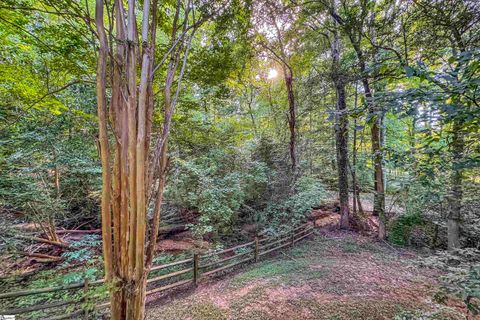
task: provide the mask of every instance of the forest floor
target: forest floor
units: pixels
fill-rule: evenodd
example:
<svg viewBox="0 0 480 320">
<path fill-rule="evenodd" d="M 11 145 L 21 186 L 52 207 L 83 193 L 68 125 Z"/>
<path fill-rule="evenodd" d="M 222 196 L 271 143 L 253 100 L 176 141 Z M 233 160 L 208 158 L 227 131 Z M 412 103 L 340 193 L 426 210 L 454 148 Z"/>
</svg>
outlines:
<svg viewBox="0 0 480 320">
<path fill-rule="evenodd" d="M 231 319 L 265 320 L 270 319 L 324 319 L 339 320 L 414 319 L 412 315 L 428 315 L 428 317 L 416 319 L 467 319 L 460 303 L 452 300 L 447 305 L 436 303 L 434 297 L 439 291 L 439 283 L 437 279 L 443 274 L 438 270 L 420 267 L 418 262 L 422 255 L 414 251 L 396 248 L 372 238 L 349 232 L 319 230 L 314 237 L 263 261 L 217 279 L 204 280 L 198 288 L 152 301 L 148 307 L 147 320 L 166 319 L 204 320 Z"/>
</svg>

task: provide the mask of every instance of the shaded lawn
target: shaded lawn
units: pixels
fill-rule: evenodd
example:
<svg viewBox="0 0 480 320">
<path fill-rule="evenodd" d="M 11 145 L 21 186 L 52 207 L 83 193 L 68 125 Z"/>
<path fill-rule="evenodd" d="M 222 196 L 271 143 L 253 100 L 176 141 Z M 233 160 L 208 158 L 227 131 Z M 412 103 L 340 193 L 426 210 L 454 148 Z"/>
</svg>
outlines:
<svg viewBox="0 0 480 320">
<path fill-rule="evenodd" d="M 200 320 L 231 319 L 265 320 L 272 319 L 326 319 L 333 320 L 366 319 L 467 319 L 459 310 L 436 303 L 433 297 L 438 291 L 437 279 L 440 274 L 438 271 L 419 267 L 415 264 L 416 254 L 410 251 L 396 249 L 368 238 L 349 233 L 334 233 L 326 237 L 318 236 L 304 242 L 295 247 L 278 253 L 273 257 L 249 266 L 238 272 L 229 274 L 217 280 L 204 281 L 197 289 L 188 294 L 150 304 L 147 311 L 147 319 L 183 319 Z"/>
</svg>

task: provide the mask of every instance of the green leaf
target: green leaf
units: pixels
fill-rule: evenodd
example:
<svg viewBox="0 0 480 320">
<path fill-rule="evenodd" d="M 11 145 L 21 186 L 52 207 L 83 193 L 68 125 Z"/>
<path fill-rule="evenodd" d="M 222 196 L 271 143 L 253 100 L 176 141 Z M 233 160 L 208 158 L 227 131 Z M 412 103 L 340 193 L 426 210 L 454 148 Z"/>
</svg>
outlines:
<svg viewBox="0 0 480 320">
<path fill-rule="evenodd" d="M 405 66 L 405 68 L 406 76 L 410 78 L 411 77 L 415 75 L 415 69 L 412 68 L 408 66 Z"/>
</svg>

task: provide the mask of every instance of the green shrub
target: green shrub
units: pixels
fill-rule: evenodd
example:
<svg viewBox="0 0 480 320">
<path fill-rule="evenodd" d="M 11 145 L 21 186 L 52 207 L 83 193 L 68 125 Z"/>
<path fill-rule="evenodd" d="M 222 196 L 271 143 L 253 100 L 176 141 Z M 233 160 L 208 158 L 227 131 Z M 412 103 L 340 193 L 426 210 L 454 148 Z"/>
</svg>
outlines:
<svg viewBox="0 0 480 320">
<path fill-rule="evenodd" d="M 64 252 L 61 256 L 66 259 L 62 266 L 67 267 L 71 264 L 79 263 L 83 263 L 91 261 L 96 258 L 96 254 L 95 249 L 100 249 L 101 245 L 101 237 L 98 235 L 84 235 L 81 240 L 73 242 L 71 245 L 72 248 L 77 249 L 76 250 Z"/>
<path fill-rule="evenodd" d="M 246 159 L 238 159 L 239 155 L 226 152 L 222 150 L 212 150 L 206 155 L 188 161 L 177 159 L 175 163 L 175 178 L 167 191 L 166 197 L 181 206 L 196 210 L 200 213 L 198 223 L 190 225 L 196 236 L 200 237 L 207 233 L 227 233 L 237 220 L 239 210 L 248 200 L 256 197 L 259 190 L 267 181 L 266 170 L 264 163 L 247 161 L 250 154 L 239 154 Z"/>
<path fill-rule="evenodd" d="M 90 281 L 99 280 L 102 276 L 102 270 L 93 265 L 90 265 L 80 270 L 63 273 L 58 270 L 51 270 L 41 271 L 33 277 L 26 288 L 21 289 L 35 289 L 60 286 L 81 282 L 87 279 Z M 5 301 L 0 301 L 0 309 L 8 309 L 14 306 L 18 308 L 63 301 L 82 301 L 85 294 L 84 288 L 73 290 L 64 290 L 39 294 L 23 296 Z M 88 302 L 82 303 L 82 307 L 92 309 L 94 303 L 105 301 L 108 297 L 108 289 L 107 285 L 97 285 L 95 286 L 90 286 L 87 293 L 88 297 Z M 46 311 L 35 311 L 22 316 L 23 319 L 42 319 L 48 317 Z M 73 306 L 68 306 L 61 310 L 66 314 L 73 311 Z"/>
<path fill-rule="evenodd" d="M 442 278 L 444 282 L 444 289 L 447 293 L 455 295 L 463 301 L 469 312 L 475 316 L 480 314 L 480 266 L 471 266 L 467 269 L 459 270 L 450 273 Z"/>
<path fill-rule="evenodd" d="M 323 186 L 319 180 L 308 176 L 300 177 L 295 184 L 293 193 L 285 199 L 280 201 L 271 202 L 265 210 L 264 212 L 259 213 L 258 221 L 271 229 L 281 229 L 283 225 L 291 226 L 297 224 L 309 214 L 313 208 L 320 205 L 325 198 L 326 192 Z"/>
<path fill-rule="evenodd" d="M 418 214 L 406 214 L 397 218 L 391 222 L 390 227 L 389 233 L 388 237 L 391 242 L 398 245 L 406 245 L 410 244 L 410 237 L 414 228 L 417 226 L 422 226 L 425 222 L 423 218 Z"/>
</svg>

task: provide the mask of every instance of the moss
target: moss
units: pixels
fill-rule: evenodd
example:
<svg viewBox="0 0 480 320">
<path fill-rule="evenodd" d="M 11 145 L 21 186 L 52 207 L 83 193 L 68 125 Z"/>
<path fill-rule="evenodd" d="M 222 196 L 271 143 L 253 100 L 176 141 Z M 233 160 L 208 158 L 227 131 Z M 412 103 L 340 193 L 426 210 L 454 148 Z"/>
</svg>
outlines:
<svg viewBox="0 0 480 320">
<path fill-rule="evenodd" d="M 220 308 L 211 303 L 200 303 L 186 304 L 172 303 L 165 308 L 159 309 L 154 313 L 149 313 L 147 319 L 152 320 L 188 319 L 195 320 L 224 320 L 228 319 L 226 312 Z"/>
<path fill-rule="evenodd" d="M 268 278 L 275 278 L 284 280 L 288 280 L 289 277 L 293 277 L 295 273 L 306 267 L 306 263 L 302 261 L 295 261 L 269 261 L 263 262 L 251 269 L 245 272 L 234 277 L 232 281 L 232 285 L 241 285 L 253 280 Z"/>
<path fill-rule="evenodd" d="M 243 310 L 250 308 L 252 306 L 256 306 L 261 301 L 268 300 L 268 297 L 265 296 L 266 291 L 266 287 L 258 288 L 260 287 L 255 287 L 243 296 L 236 299 L 231 304 L 230 308 L 233 314 L 241 314 Z"/>
<path fill-rule="evenodd" d="M 214 305 L 209 303 L 204 303 L 206 304 L 197 304 L 192 306 L 191 310 L 191 314 L 192 320 L 220 320 L 227 319 L 227 317 L 224 311 L 218 307 Z"/>
<path fill-rule="evenodd" d="M 235 315 L 234 319 L 237 320 L 267 320 L 271 319 L 271 317 L 267 311 L 259 310 L 250 310 L 239 315 Z"/>
<path fill-rule="evenodd" d="M 443 309 L 432 312 L 428 312 L 419 310 L 415 311 L 406 311 L 399 314 L 395 317 L 395 320 L 461 320 L 465 319 L 464 316 L 453 310 L 447 308 L 443 308 Z"/>
<path fill-rule="evenodd" d="M 354 253 L 359 251 L 360 249 L 358 245 L 354 243 L 347 242 L 342 246 L 343 252 L 348 253 Z"/>
<path fill-rule="evenodd" d="M 421 307 L 406 303 L 402 303 L 391 301 L 386 301 L 379 299 L 355 299 L 346 301 L 342 300 L 320 302 L 314 299 L 297 299 L 282 304 L 282 307 L 269 303 L 259 306 L 255 303 L 259 297 L 258 292 L 250 294 L 248 298 L 242 303 L 237 305 L 232 311 L 232 317 L 235 319 L 258 320 L 281 319 L 298 320 L 302 319 L 331 320 L 350 320 L 354 319 L 371 320 L 380 320 L 403 319 L 398 317 L 405 314 L 410 314 Z M 442 320 L 445 318 L 438 318 L 436 317 L 431 320 Z M 264 301 L 269 299 L 261 299 Z"/>
<path fill-rule="evenodd" d="M 291 302 L 298 308 L 306 309 L 310 312 L 313 318 L 320 320 L 349 320 L 353 319 L 372 320 L 381 320 L 394 319 L 395 316 L 409 309 L 410 306 L 391 301 L 384 301 L 376 299 L 358 299 L 346 301 L 337 300 L 339 301 L 320 302 L 309 299 L 304 299 Z"/>
<path fill-rule="evenodd" d="M 292 257 L 295 258 L 304 258 L 311 257 L 312 253 L 312 246 L 310 245 L 306 245 L 303 243 L 290 249 L 288 254 Z"/>
<path fill-rule="evenodd" d="M 371 253 L 376 254 L 376 255 L 385 253 L 385 249 L 381 246 L 375 244 L 371 242 L 361 241 L 356 240 L 358 239 L 348 239 L 338 244 L 344 253 L 356 253 L 367 252 Z"/>
</svg>

